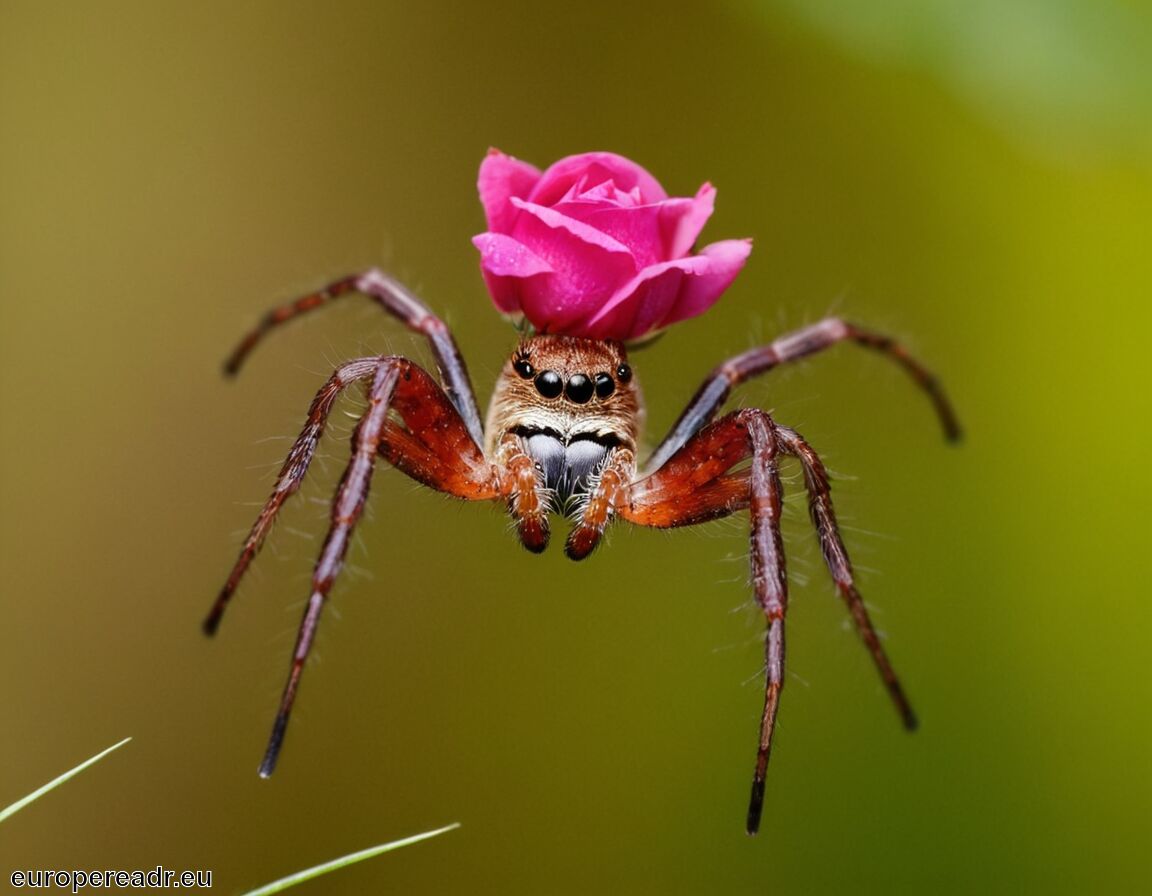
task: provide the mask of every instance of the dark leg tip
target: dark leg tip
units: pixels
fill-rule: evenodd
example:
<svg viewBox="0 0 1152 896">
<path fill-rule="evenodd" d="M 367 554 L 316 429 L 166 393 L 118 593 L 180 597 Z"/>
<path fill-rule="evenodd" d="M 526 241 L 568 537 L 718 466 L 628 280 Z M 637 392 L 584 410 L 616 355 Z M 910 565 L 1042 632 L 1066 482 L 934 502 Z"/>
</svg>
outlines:
<svg viewBox="0 0 1152 896">
<path fill-rule="evenodd" d="M 565 553 L 568 558 L 575 561 L 582 560 L 591 554 L 599 542 L 599 535 L 594 530 L 574 529 L 567 540 L 565 546 Z"/>
<path fill-rule="evenodd" d="M 260 777 L 267 780 L 275 770 L 286 730 L 288 721 L 288 712 L 282 710 L 276 717 L 266 750 L 258 771 Z"/>
<path fill-rule="evenodd" d="M 274 754 L 270 749 L 263 759 L 258 770 L 259 777 L 263 779 L 267 779 L 271 777 L 276 767 L 278 756 Z"/>
<path fill-rule="evenodd" d="M 909 732 L 915 732 L 919 727 L 919 721 L 914 712 L 910 708 L 903 713 L 903 722 L 905 729 Z"/>
<path fill-rule="evenodd" d="M 765 783 L 762 779 L 753 780 L 752 790 L 746 823 L 746 831 L 749 836 L 753 836 L 758 833 L 760 825 L 765 787 Z"/>
<path fill-rule="evenodd" d="M 549 544 L 550 535 L 549 528 L 539 520 L 523 519 L 519 531 L 521 542 L 528 551 L 538 554 L 543 552 Z"/>
<path fill-rule="evenodd" d="M 231 597 L 232 592 L 230 587 L 226 586 L 217 598 L 209 613 L 203 621 L 201 626 L 204 634 L 210 637 L 215 635 L 221 623 L 224 612 Z"/>
</svg>

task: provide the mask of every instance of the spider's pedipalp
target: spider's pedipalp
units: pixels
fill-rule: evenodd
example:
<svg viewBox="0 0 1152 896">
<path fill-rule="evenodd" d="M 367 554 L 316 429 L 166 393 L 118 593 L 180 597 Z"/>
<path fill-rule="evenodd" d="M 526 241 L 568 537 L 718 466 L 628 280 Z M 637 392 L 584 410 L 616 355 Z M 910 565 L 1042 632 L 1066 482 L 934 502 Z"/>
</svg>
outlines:
<svg viewBox="0 0 1152 896">
<path fill-rule="evenodd" d="M 541 553 L 547 548 L 550 538 L 549 512 L 553 500 L 544 481 L 544 473 L 527 450 L 519 436 L 508 433 L 501 441 L 497 450 L 496 465 L 504 474 L 504 490 L 507 496 L 509 511 L 515 521 L 518 536 L 523 546 L 532 553 Z"/>
<path fill-rule="evenodd" d="M 635 458 L 631 449 L 617 447 L 608 450 L 608 454 L 589 483 L 590 489 L 585 493 L 574 525 L 565 544 L 565 553 L 570 559 L 579 560 L 588 556 L 599 543 L 608 524 L 611 520 L 622 497 L 631 483 L 635 473 Z"/>
</svg>

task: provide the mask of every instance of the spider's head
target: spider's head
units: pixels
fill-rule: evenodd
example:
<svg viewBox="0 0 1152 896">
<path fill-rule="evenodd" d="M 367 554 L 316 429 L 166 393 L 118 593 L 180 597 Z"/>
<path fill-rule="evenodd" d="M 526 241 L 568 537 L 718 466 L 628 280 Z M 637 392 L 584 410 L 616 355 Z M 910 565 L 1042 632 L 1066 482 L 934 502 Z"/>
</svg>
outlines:
<svg viewBox="0 0 1152 896">
<path fill-rule="evenodd" d="M 568 336 L 542 335 L 524 340 L 506 361 L 494 390 L 486 428 L 489 440 L 494 444 L 505 433 L 513 431 L 527 432 L 550 431 L 566 441 L 578 436 L 606 439 L 634 449 L 643 417 L 641 394 L 622 343 Z"/>
</svg>

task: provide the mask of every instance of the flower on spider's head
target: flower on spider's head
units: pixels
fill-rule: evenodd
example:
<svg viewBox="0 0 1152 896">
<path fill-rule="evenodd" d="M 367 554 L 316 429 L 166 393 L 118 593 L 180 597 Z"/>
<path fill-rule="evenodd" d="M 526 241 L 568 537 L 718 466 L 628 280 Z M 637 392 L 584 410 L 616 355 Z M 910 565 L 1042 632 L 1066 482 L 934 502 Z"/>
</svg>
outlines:
<svg viewBox="0 0 1152 896">
<path fill-rule="evenodd" d="M 715 189 L 706 182 L 693 198 L 668 197 L 661 185 L 643 168 L 622 156 L 602 151 L 565 157 L 544 171 L 492 149 L 481 164 L 478 185 L 489 231 L 472 238 L 481 255 L 481 270 L 496 306 L 507 315 L 523 315 L 538 332 L 627 341 L 638 339 L 677 321 L 699 315 L 713 305 L 743 267 L 751 248 L 750 240 L 728 240 L 712 243 L 693 255 L 694 242 L 713 210 Z"/>
</svg>

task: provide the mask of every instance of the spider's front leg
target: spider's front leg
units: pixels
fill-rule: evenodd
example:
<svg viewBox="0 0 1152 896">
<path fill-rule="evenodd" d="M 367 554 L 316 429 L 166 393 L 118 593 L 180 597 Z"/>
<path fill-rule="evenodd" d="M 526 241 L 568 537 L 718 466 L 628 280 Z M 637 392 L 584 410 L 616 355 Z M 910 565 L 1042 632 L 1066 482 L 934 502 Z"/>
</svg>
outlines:
<svg viewBox="0 0 1152 896">
<path fill-rule="evenodd" d="M 351 458 L 338 486 L 331 510 L 331 523 L 312 576 L 311 594 L 302 618 L 287 681 L 260 772 L 265 778 L 274 771 L 304 665 L 310 650 L 323 606 L 341 569 L 354 528 L 363 511 L 377 455 L 382 455 L 407 474 L 427 485 L 468 500 L 490 500 L 502 495 L 502 482 L 494 467 L 488 463 L 455 406 L 427 372 L 405 358 L 391 356 L 354 362 L 357 378 L 374 377 L 368 393 L 369 406 L 354 429 Z M 228 583 L 232 589 L 244 569 L 286 496 L 299 485 L 333 399 L 323 389 L 313 406 L 308 425 L 294 447 L 274 493 L 260 517 L 241 559 Z M 214 629 L 227 598 L 218 602 L 206 626 Z M 322 415 L 316 410 L 322 396 L 326 397 Z M 398 415 L 404 426 L 389 417 L 392 412 Z"/>
<path fill-rule="evenodd" d="M 717 366 L 701 385 L 665 438 L 647 461 L 646 470 L 656 471 L 718 412 L 727 400 L 733 388 L 750 379 L 768 372 L 778 366 L 800 360 L 830 348 L 843 341 L 851 341 L 886 355 L 900 365 L 927 394 L 933 405 L 947 438 L 952 441 L 960 439 L 961 427 L 939 380 L 898 342 L 887 336 L 863 328 L 838 318 L 831 317 L 781 337 L 767 345 L 754 348 L 728 360 Z"/>
<path fill-rule="evenodd" d="M 386 312 L 396 318 L 412 331 L 426 337 L 444 382 L 444 389 L 476 444 L 482 443 L 482 426 L 473 390 L 464 360 L 447 325 L 400 282 L 377 269 L 373 268 L 362 274 L 345 277 L 329 284 L 320 290 L 269 310 L 255 327 L 246 334 L 225 363 L 225 373 L 235 376 L 251 352 L 271 330 L 344 296 L 360 294 L 372 298 Z"/>
</svg>

